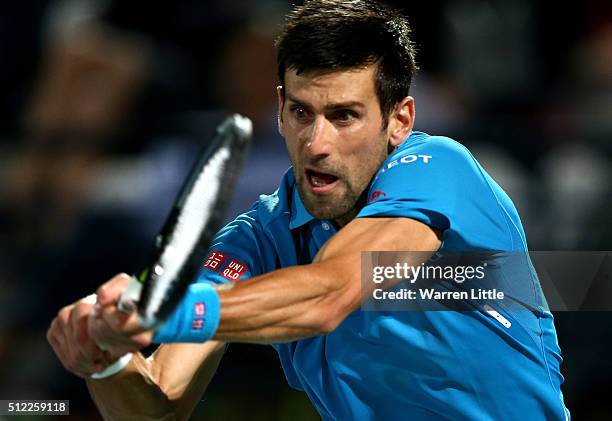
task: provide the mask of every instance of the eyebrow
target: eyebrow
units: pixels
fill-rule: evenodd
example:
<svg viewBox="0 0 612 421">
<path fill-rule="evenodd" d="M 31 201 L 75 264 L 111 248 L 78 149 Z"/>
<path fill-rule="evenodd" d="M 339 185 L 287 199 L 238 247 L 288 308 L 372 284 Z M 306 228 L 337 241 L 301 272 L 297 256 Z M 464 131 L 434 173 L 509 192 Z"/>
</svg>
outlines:
<svg viewBox="0 0 612 421">
<path fill-rule="evenodd" d="M 340 109 L 356 107 L 361 108 L 365 108 L 365 106 L 362 102 L 356 101 L 345 101 L 347 102 L 332 103 L 325 105 L 324 109 L 327 111 L 332 111 Z M 292 102 L 302 105 L 312 109 L 312 105 L 307 102 L 294 97 L 290 94 L 286 94 L 286 98 Z"/>
</svg>

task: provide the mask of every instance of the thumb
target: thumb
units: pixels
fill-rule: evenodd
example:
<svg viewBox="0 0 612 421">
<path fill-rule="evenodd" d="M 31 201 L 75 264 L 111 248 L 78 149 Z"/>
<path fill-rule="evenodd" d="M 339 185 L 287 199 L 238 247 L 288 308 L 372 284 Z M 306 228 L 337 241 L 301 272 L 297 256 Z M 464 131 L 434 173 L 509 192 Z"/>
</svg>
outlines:
<svg viewBox="0 0 612 421">
<path fill-rule="evenodd" d="M 122 293 L 127 287 L 130 281 L 131 277 L 124 273 L 120 273 L 99 287 L 96 292 L 97 296 L 97 307 L 100 308 L 115 304 L 118 300 Z"/>
</svg>

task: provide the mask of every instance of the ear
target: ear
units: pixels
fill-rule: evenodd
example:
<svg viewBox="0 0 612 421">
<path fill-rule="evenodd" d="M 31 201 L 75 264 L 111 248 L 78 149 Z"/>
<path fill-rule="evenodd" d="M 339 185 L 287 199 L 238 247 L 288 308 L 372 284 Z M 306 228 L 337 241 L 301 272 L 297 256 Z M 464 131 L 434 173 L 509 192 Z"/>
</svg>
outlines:
<svg viewBox="0 0 612 421">
<path fill-rule="evenodd" d="M 390 115 L 387 129 L 390 145 L 395 148 L 405 140 L 409 135 L 413 128 L 415 115 L 414 98 L 410 96 L 407 96 L 398 103 Z"/>
<path fill-rule="evenodd" d="M 278 85 L 276 89 L 277 92 L 278 108 L 277 120 L 279 133 L 284 137 L 284 124 L 283 122 L 282 113 L 284 105 L 284 97 L 283 92 L 284 88 L 282 85 Z"/>
</svg>

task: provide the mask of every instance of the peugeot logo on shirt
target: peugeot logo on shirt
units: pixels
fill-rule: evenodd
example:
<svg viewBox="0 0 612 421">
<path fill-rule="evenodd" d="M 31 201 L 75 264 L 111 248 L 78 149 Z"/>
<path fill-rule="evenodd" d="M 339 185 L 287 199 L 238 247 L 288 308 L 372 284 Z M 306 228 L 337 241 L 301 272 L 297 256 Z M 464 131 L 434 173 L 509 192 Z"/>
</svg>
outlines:
<svg viewBox="0 0 612 421">
<path fill-rule="evenodd" d="M 392 161 L 385 165 L 383 169 L 387 170 L 397 165 L 402 164 L 408 164 L 420 161 L 424 163 L 424 164 L 428 164 L 433 157 L 429 155 L 407 155 L 400 158 Z"/>
<path fill-rule="evenodd" d="M 397 159 L 395 159 L 386 164 L 384 164 L 379 172 L 376 177 L 377 179 L 379 175 L 384 173 L 388 170 L 398 165 L 405 164 L 410 164 L 420 162 L 425 164 L 429 164 L 431 159 L 434 157 L 430 155 L 414 154 L 410 154 L 412 155 L 407 155 Z"/>
</svg>

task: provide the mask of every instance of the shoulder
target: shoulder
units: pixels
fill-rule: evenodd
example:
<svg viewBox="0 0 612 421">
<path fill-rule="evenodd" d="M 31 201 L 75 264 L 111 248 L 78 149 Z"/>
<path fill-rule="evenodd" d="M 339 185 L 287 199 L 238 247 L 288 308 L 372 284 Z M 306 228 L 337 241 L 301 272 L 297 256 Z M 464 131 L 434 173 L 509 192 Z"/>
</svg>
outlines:
<svg viewBox="0 0 612 421">
<path fill-rule="evenodd" d="M 477 162 L 469 150 L 463 145 L 450 137 L 442 136 L 434 136 L 421 132 L 413 132 L 382 164 L 375 178 L 377 178 L 384 174 L 390 175 L 394 173 L 403 174 L 407 172 L 414 173 L 424 170 L 430 175 L 434 173 L 455 174 L 460 173 L 478 171 Z"/>
<path fill-rule="evenodd" d="M 410 156 L 412 158 L 404 158 L 405 161 L 414 160 L 418 160 L 429 163 L 432 163 L 438 160 L 447 161 L 451 160 L 456 161 L 471 161 L 474 159 L 470 151 L 463 145 L 450 137 L 430 135 L 422 132 L 414 132 L 405 140 L 389 158 L 391 160 Z"/>
<path fill-rule="evenodd" d="M 274 193 L 267 195 L 261 195 L 248 211 L 239 215 L 225 225 L 216 235 L 209 248 L 209 256 L 205 265 L 203 270 L 198 279 L 204 279 L 225 282 L 222 278 L 233 282 L 241 278 L 244 273 L 246 278 L 276 269 L 277 253 L 280 245 L 285 244 L 292 239 L 289 234 L 289 213 L 285 211 L 288 201 L 287 194 L 289 185 L 285 175 L 281 181 L 281 185 Z M 237 277 L 231 279 L 225 276 L 225 272 L 232 273 Z M 240 268 L 240 273 L 236 272 L 236 267 Z"/>
</svg>

